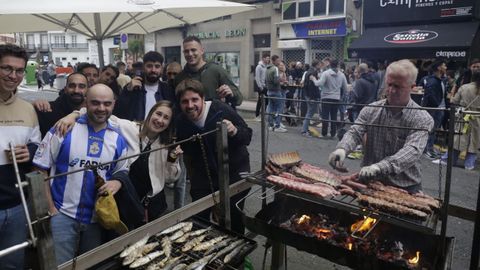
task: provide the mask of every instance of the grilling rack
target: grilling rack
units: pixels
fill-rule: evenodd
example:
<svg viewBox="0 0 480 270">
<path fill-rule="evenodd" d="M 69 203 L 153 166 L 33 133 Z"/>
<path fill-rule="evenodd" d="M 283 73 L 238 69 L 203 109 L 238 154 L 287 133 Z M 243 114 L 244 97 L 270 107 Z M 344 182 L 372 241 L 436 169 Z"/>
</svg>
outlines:
<svg viewBox="0 0 480 270">
<path fill-rule="evenodd" d="M 203 241 L 207 241 L 221 235 L 227 235 L 231 238 L 237 239 L 242 239 L 248 243 L 245 249 L 243 249 L 241 253 L 234 257 L 228 264 L 224 264 L 221 259 L 217 259 L 203 268 L 212 270 L 220 269 L 233 270 L 239 268 L 243 262 L 245 257 L 253 251 L 257 247 L 257 243 L 253 240 L 231 231 L 229 231 L 217 225 L 197 217 L 186 220 L 193 223 L 192 231 L 212 227 L 208 235 Z M 172 246 L 171 257 L 185 256 L 181 261 L 187 265 L 204 257 L 204 251 L 195 251 L 191 250 L 187 252 L 182 252 L 181 249 L 185 243 L 174 243 L 172 240 Z M 118 254 L 109 259 L 91 268 L 93 269 L 102 270 L 129 269 L 128 266 L 122 266 L 122 260 Z M 158 236 L 152 235 L 147 243 L 157 241 L 160 243 L 164 236 Z M 147 266 L 138 268 L 136 269 L 146 269 L 148 265 Z M 155 249 L 161 249 L 161 245 L 160 245 Z"/>
<path fill-rule="evenodd" d="M 320 198 L 320 197 L 279 187 L 271 183 L 266 180 L 266 173 L 262 170 L 247 177 L 247 181 L 265 187 L 274 189 L 278 192 L 281 192 L 285 194 L 305 200 L 324 205 L 370 217 L 377 219 L 379 221 L 383 221 L 391 224 L 400 226 L 408 229 L 425 233 L 435 234 L 439 216 L 438 212 L 434 212 L 428 216 L 426 220 L 422 221 L 405 217 L 399 217 L 376 209 L 372 209 L 362 205 L 358 202 L 357 198 L 347 195 L 340 195 L 328 198 Z"/>
</svg>

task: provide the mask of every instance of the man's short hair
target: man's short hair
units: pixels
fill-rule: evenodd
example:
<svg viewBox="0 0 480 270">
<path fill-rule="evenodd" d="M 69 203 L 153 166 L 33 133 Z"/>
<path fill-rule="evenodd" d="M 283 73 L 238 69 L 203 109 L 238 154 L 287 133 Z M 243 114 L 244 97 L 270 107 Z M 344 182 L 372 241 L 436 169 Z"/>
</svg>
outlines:
<svg viewBox="0 0 480 270">
<path fill-rule="evenodd" d="M 262 54 L 262 58 L 270 57 L 270 53 L 268 52 L 263 52 Z"/>
<path fill-rule="evenodd" d="M 198 37 L 194 36 L 188 36 L 183 40 L 183 44 L 185 43 L 194 41 L 200 44 L 201 44 L 201 40 Z"/>
<path fill-rule="evenodd" d="M 278 58 L 279 60 L 279 56 L 277 55 L 273 55 L 271 58 L 272 63 L 276 61 Z"/>
<path fill-rule="evenodd" d="M 312 62 L 312 66 L 315 67 L 319 64 L 321 63 L 321 61 L 317 59 L 314 59 Z"/>
<path fill-rule="evenodd" d="M 480 59 L 476 58 L 475 58 L 471 60 L 469 66 L 473 65 L 474 64 L 480 63 Z"/>
<path fill-rule="evenodd" d="M 84 78 L 86 79 L 84 80 L 88 82 L 88 80 L 86 76 L 82 73 L 77 71 L 78 72 L 74 72 L 70 74 L 67 76 L 67 80 L 66 80 L 68 84 L 70 78 L 76 75 L 79 75 L 83 77 Z"/>
<path fill-rule="evenodd" d="M 408 83 L 411 85 L 415 85 L 417 76 L 418 74 L 418 70 L 412 62 L 406 59 L 402 59 L 404 60 L 399 60 L 391 63 L 387 68 L 386 70 L 386 74 L 394 74 L 406 77 L 408 79 Z"/>
<path fill-rule="evenodd" d="M 432 63 L 430 67 L 430 71 L 432 72 L 436 72 L 438 68 L 439 67 L 443 64 L 447 62 L 446 61 L 441 59 L 439 60 L 437 60 Z"/>
<path fill-rule="evenodd" d="M 117 68 L 120 68 L 122 66 L 126 66 L 126 64 L 124 62 L 120 61 L 116 63 Z"/>
<path fill-rule="evenodd" d="M 167 70 L 171 69 L 175 69 L 181 71 L 182 69 L 181 65 L 177 62 L 172 62 L 168 64 L 166 68 Z"/>
<path fill-rule="evenodd" d="M 367 73 L 369 70 L 369 68 L 367 64 L 366 63 L 362 63 L 358 65 L 358 73 L 361 74 Z"/>
<path fill-rule="evenodd" d="M 111 64 L 108 65 L 103 67 L 101 71 L 103 72 L 104 71 L 108 69 L 108 68 L 112 69 L 115 73 L 115 76 L 118 77 L 119 75 L 119 69 L 115 66 Z"/>
<path fill-rule="evenodd" d="M 143 58 L 143 63 L 152 62 L 160 62 L 162 65 L 164 61 L 164 59 L 163 55 L 158 52 L 154 51 L 150 51 L 146 53 Z"/>
<path fill-rule="evenodd" d="M 132 64 L 132 68 L 137 69 L 143 69 L 143 62 L 139 61 L 137 62 L 136 62 Z"/>
<path fill-rule="evenodd" d="M 330 62 L 330 67 L 333 68 L 337 68 L 338 66 L 338 60 L 334 59 L 331 59 Z"/>
<path fill-rule="evenodd" d="M 11 56 L 24 59 L 25 63 L 25 67 L 26 66 L 28 59 L 28 55 L 25 49 L 14 44 L 4 44 L 0 45 L 0 59 L 2 59 L 7 56 Z"/>
<path fill-rule="evenodd" d="M 79 63 L 77 68 L 77 72 L 79 72 L 83 73 L 83 70 L 87 68 L 93 68 L 97 70 L 97 72 L 99 71 L 98 67 L 94 64 L 89 63 L 85 62 L 81 62 L 83 63 Z"/>
<path fill-rule="evenodd" d="M 198 94 L 201 98 L 204 98 L 204 87 L 203 85 L 200 81 L 191 79 L 185 79 L 178 84 L 175 90 L 178 102 L 181 98 L 187 91 L 191 91 Z"/>
</svg>

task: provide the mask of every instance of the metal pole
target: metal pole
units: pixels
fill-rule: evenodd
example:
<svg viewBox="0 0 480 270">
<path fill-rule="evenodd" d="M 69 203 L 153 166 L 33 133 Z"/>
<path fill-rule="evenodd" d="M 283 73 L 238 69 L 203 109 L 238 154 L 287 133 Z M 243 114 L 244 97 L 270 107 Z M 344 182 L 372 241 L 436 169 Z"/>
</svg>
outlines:
<svg viewBox="0 0 480 270">
<path fill-rule="evenodd" d="M 39 172 L 34 172 L 26 174 L 25 178 L 28 183 L 29 203 L 31 208 L 32 214 L 37 220 L 34 225 L 37 238 L 36 243 L 37 259 L 35 269 L 48 270 L 57 268 L 55 253 L 49 218 L 42 218 L 44 217 L 48 217 L 48 204 L 46 197 L 45 182 L 43 181 L 44 175 Z"/>
<path fill-rule="evenodd" d="M 450 109 L 449 121 L 448 140 L 448 154 L 446 176 L 445 191 L 443 204 L 442 211 L 441 238 L 441 247 L 442 257 L 445 253 L 446 241 L 446 234 L 448 219 L 448 208 L 450 196 L 451 180 L 453 160 L 453 147 L 455 120 L 455 106 L 451 106 Z"/>
<path fill-rule="evenodd" d="M 477 199 L 476 214 L 474 226 L 474 230 L 473 237 L 471 255 L 470 266 L 469 270 L 477 270 L 479 266 L 480 248 L 480 215 L 478 214 L 480 210 L 480 188 L 478 188 Z"/>
<path fill-rule="evenodd" d="M 31 245 L 31 242 L 27 241 L 24 242 L 19 244 L 18 244 L 2 250 L 0 250 L 0 259 L 3 256 L 7 255 L 18 250 L 23 249 Z"/>
<path fill-rule="evenodd" d="M 286 269 L 285 260 L 285 253 L 286 245 L 282 243 L 278 242 L 272 240 L 272 259 L 271 270 L 281 270 Z"/>
<path fill-rule="evenodd" d="M 227 131 L 226 123 L 218 122 L 217 125 L 217 130 L 218 130 L 216 138 L 217 150 L 217 159 L 219 172 L 218 173 L 218 177 L 220 196 L 219 206 L 220 210 L 219 222 L 221 226 L 230 230 L 231 226 L 230 205 L 230 195 L 229 188 L 230 184 L 229 169 L 228 144 Z"/>
<path fill-rule="evenodd" d="M 266 102 L 265 97 L 263 93 L 260 93 L 261 107 L 261 163 L 262 169 L 265 168 L 266 164 L 267 156 L 267 151 L 266 133 L 267 131 L 265 107 Z M 266 200 L 264 197 L 262 200 L 262 208 L 266 206 Z M 266 188 L 263 184 L 262 187 L 262 194 L 266 194 Z"/>
<path fill-rule="evenodd" d="M 97 45 L 98 54 L 99 62 L 99 67 L 102 68 L 104 67 L 104 60 L 103 43 L 103 39 L 101 27 L 101 22 L 100 15 L 99 13 L 95 13 L 93 14 L 95 25 L 95 34 Z"/>
</svg>

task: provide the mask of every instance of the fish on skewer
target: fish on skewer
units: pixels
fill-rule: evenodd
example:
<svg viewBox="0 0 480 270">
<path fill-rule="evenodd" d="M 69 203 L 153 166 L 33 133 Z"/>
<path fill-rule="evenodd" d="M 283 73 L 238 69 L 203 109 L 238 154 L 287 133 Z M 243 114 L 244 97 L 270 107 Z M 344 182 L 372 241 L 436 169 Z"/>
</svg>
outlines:
<svg viewBox="0 0 480 270">
<path fill-rule="evenodd" d="M 143 247 L 147 242 L 150 236 L 148 233 L 146 236 L 125 249 L 121 252 L 120 257 L 121 258 L 127 257 L 130 253 L 134 251 Z"/>
<path fill-rule="evenodd" d="M 151 253 L 150 253 L 134 261 L 129 267 L 132 268 L 136 268 L 147 264 L 151 262 L 163 254 L 165 253 L 162 251 L 156 251 Z"/>
</svg>

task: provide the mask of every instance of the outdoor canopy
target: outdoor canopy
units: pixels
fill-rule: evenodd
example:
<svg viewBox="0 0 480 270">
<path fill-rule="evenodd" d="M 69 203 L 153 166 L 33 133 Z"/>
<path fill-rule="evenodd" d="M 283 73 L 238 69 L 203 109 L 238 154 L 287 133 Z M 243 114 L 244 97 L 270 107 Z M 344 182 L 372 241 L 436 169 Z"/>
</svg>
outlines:
<svg viewBox="0 0 480 270">
<path fill-rule="evenodd" d="M 210 0 L 67 0 L 46 0 L 42 1 L 34 0 L 0 0 L 0 33 L 34 32 L 59 30 L 63 31 L 70 30 L 84 35 L 89 38 L 97 41 L 100 65 L 103 66 L 103 55 L 102 40 L 122 33 L 133 34 L 145 34 L 167 28 L 184 26 L 232 14 L 254 9 L 254 6 L 224 1 Z"/>
<path fill-rule="evenodd" d="M 463 22 L 461 23 L 437 24 L 388 27 L 377 27 L 367 28 L 363 35 L 352 43 L 348 50 L 349 57 L 353 58 L 378 59 L 426 58 L 468 59 L 469 55 L 478 53 L 478 49 L 471 46 L 478 43 L 477 41 L 480 35 L 476 36 L 479 26 L 479 22 Z"/>
</svg>

